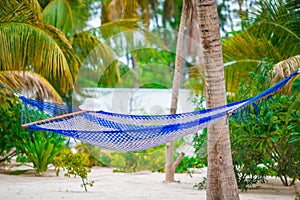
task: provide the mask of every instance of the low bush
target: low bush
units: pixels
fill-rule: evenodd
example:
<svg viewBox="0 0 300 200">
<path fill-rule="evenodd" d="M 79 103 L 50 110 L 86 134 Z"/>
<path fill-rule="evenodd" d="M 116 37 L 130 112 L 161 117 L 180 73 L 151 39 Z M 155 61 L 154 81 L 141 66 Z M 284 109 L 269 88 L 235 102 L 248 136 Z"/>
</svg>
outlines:
<svg viewBox="0 0 300 200">
<path fill-rule="evenodd" d="M 28 132 L 24 129 L 21 128 L 21 122 L 22 104 L 17 98 L 3 95 L 0 95 L 0 163 L 3 162 L 10 161 L 11 158 L 17 155 L 21 152 L 21 142 L 23 138 L 27 136 Z"/>
<path fill-rule="evenodd" d="M 56 169 L 56 173 L 58 176 L 60 172 L 60 168 L 62 168 L 65 172 L 65 176 L 69 177 L 74 176 L 74 177 L 78 176 L 80 177 L 82 182 L 81 187 L 84 187 L 85 191 L 87 191 L 87 186 L 93 186 L 94 182 L 94 181 L 89 182 L 87 176 L 88 178 L 88 173 L 91 173 L 90 160 L 88 159 L 88 155 L 79 152 L 77 153 L 72 153 L 70 149 L 64 149 L 60 154 L 60 155 L 55 157 L 54 160 L 54 165 Z"/>
<path fill-rule="evenodd" d="M 41 175 L 43 173 L 47 171 L 49 164 L 53 164 L 53 160 L 55 156 L 59 155 L 62 150 L 66 148 L 64 141 L 59 135 L 55 134 L 51 135 L 47 133 L 40 131 L 36 132 L 35 132 L 31 135 L 27 135 L 27 137 L 23 138 L 22 143 L 22 147 L 21 147 L 25 155 L 25 156 L 22 161 L 25 162 L 31 162 L 37 173 L 37 175 Z"/>
</svg>

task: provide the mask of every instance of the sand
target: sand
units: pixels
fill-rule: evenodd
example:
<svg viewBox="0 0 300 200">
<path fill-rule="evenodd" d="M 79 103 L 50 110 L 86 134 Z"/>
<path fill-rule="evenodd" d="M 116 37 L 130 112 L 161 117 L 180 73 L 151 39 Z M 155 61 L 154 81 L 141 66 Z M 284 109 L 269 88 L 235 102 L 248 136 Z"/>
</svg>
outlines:
<svg viewBox="0 0 300 200">
<path fill-rule="evenodd" d="M 88 187 L 88 193 L 80 186 L 81 182 L 80 177 L 73 178 L 64 177 L 62 173 L 58 178 L 53 169 L 49 171 L 40 177 L 35 176 L 33 170 L 21 175 L 9 175 L 3 169 L 0 175 L 0 200 L 24 200 L 28 199 L 47 200 L 59 199 L 74 200 L 92 199 L 103 200 L 125 200 L 129 199 L 148 200 L 197 200 L 205 199 L 205 191 L 200 191 L 193 188 L 194 185 L 201 180 L 204 174 L 193 174 L 192 177 L 184 173 L 175 175 L 175 179 L 181 181 L 177 183 L 163 183 L 164 177 L 163 173 L 142 172 L 132 173 L 113 173 L 111 168 L 94 167 L 89 175 L 89 180 L 95 181 L 94 187 Z M 278 179 L 271 178 L 268 184 L 254 186 L 255 189 L 245 192 L 240 193 L 241 200 L 292 200 L 294 197 L 294 187 L 283 187 Z"/>
</svg>

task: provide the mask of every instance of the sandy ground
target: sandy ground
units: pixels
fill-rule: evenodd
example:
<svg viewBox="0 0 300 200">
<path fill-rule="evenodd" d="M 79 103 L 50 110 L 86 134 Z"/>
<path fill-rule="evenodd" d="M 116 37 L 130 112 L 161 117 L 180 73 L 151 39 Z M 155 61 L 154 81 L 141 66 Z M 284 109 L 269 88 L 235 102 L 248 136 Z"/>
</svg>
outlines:
<svg viewBox="0 0 300 200">
<path fill-rule="evenodd" d="M 59 199 L 76 200 L 90 199 L 105 200 L 125 200 L 129 199 L 148 200 L 197 200 L 205 199 L 205 191 L 200 191 L 193 188 L 194 185 L 201 180 L 204 174 L 193 174 L 191 178 L 188 174 L 176 174 L 175 178 L 181 182 L 164 184 L 164 173 L 139 172 L 137 173 L 113 173 L 111 168 L 102 168 L 93 168 L 88 180 L 95 181 L 94 186 L 88 188 L 89 192 L 84 192 L 84 189 L 80 187 L 81 182 L 80 178 L 71 178 L 60 176 L 56 176 L 54 170 L 50 170 L 41 177 L 35 177 L 33 170 L 21 175 L 9 175 L 5 172 L 0 173 L 0 200 L 24 200 L 28 199 L 47 200 Z M 268 184 L 258 185 L 253 189 L 247 192 L 241 192 L 240 196 L 241 200 L 293 200 L 294 188 L 292 187 L 287 188 L 282 186 L 278 179 L 271 179 Z"/>
</svg>

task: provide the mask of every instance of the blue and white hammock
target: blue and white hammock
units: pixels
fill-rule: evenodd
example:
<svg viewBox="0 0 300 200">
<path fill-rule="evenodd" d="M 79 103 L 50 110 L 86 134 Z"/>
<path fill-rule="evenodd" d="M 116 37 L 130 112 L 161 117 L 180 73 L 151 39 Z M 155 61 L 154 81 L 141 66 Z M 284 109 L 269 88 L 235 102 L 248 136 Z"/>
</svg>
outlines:
<svg viewBox="0 0 300 200">
<path fill-rule="evenodd" d="M 53 132 L 104 148 L 113 150 L 124 151 L 134 151 L 143 150 L 169 142 L 186 135 L 195 133 L 199 130 L 203 129 L 225 117 L 227 117 L 248 106 L 265 98 L 269 97 L 285 86 L 289 80 L 300 73 L 300 69 L 270 88 L 258 95 L 252 98 L 238 102 L 222 106 L 199 111 L 178 114 L 162 115 L 130 115 L 113 113 L 101 111 L 81 111 L 73 112 L 69 106 L 65 105 L 28 99 L 23 96 L 19 96 L 25 106 L 29 105 L 49 114 L 51 118 L 21 125 L 24 127 L 35 130 L 41 130 Z"/>
</svg>

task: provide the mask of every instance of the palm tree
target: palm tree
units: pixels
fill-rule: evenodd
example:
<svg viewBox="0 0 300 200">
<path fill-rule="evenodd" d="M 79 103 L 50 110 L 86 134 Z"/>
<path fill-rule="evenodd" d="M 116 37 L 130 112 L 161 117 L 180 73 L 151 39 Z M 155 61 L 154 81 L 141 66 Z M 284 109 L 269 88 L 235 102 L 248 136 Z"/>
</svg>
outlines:
<svg viewBox="0 0 300 200">
<path fill-rule="evenodd" d="M 20 71 L 31 71 L 33 76 L 46 77 L 43 79 L 37 79 L 41 81 L 49 81 L 60 95 L 64 96 L 69 93 L 73 87 L 78 74 L 79 67 L 92 50 L 97 51 L 97 55 L 100 56 L 103 62 L 110 63 L 110 61 L 115 60 L 113 52 L 110 47 L 101 40 L 99 36 L 105 39 L 121 32 L 140 28 L 138 24 L 138 20 L 124 20 L 111 23 L 102 24 L 101 27 L 84 30 L 88 16 L 87 14 L 82 15 L 85 11 L 85 5 L 82 0 L 71 1 L 59 0 L 48 2 L 43 1 L 43 9 L 37 0 L 11 1 L 6 0 L 0 2 L 0 8 L 1 12 L 0 21 L 0 37 L 2 42 L 0 45 L 4 51 L 0 56 L 0 69 L 2 73 L 15 74 Z M 112 75 L 117 77 L 120 81 L 119 67 L 117 63 L 112 70 L 102 69 L 107 80 L 111 80 Z M 2 78 L 2 84 L 7 85 L 17 90 L 22 88 L 15 88 L 11 83 L 17 83 Z M 38 81 L 33 81 L 28 83 L 18 83 L 19 87 L 32 84 Z M 45 88 L 51 84 L 44 83 L 44 90 L 49 91 L 54 88 Z M 16 79 L 17 80 L 24 81 L 30 79 Z M 35 86 L 41 87 L 41 83 Z M 22 76 L 30 74 L 28 72 Z M 7 75 L 4 76 L 11 77 Z"/>
<path fill-rule="evenodd" d="M 66 94 L 73 84 L 80 62 L 75 54 L 71 44 L 59 30 L 52 26 L 43 22 L 40 17 L 41 11 L 39 4 L 36 0 L 14 1 L 5 0 L 0 2 L 0 9 L 1 13 L 0 20 L 0 34 L 1 42 L 0 46 L 2 50 L 0 57 L 0 68 L 2 77 L 7 77 L 0 82 L 5 85 L 9 85 L 14 89 L 19 89 L 25 85 L 33 87 L 42 88 L 37 90 L 37 92 L 42 92 L 53 98 L 59 99 L 58 94 L 52 89 L 51 85 L 62 94 Z M 20 73 L 24 71 L 29 71 L 26 73 Z M 47 81 L 51 83 L 50 85 Z"/>
<path fill-rule="evenodd" d="M 222 46 L 220 38 L 220 30 L 218 20 L 217 8 L 215 0 L 196 0 L 196 8 L 197 12 L 202 48 L 203 48 L 205 72 L 206 89 L 205 94 L 207 107 L 214 107 L 227 104 L 224 76 L 224 72 L 222 52 Z M 234 173 L 231 153 L 228 123 L 226 117 L 224 119 L 208 128 L 208 164 L 207 185 L 207 189 L 206 193 L 207 199 L 239 199 L 237 184 Z"/>
<path fill-rule="evenodd" d="M 230 37 L 223 40 L 223 51 L 224 61 L 227 65 L 226 70 L 227 90 L 231 92 L 235 92 L 237 87 L 234 87 L 240 82 L 241 78 L 247 78 L 249 71 L 259 71 L 258 64 L 265 58 L 273 59 L 274 64 L 292 57 L 294 57 L 294 61 L 299 59 L 295 56 L 300 54 L 299 48 L 300 40 L 300 30 L 298 25 L 300 21 L 299 12 L 299 1 L 295 0 L 281 1 L 273 0 L 265 0 L 257 3 L 254 9 L 250 10 L 248 14 L 247 26 L 245 30 L 234 34 Z M 295 65 L 298 62 L 294 62 Z M 299 68 L 295 66 L 294 68 Z"/>
</svg>

